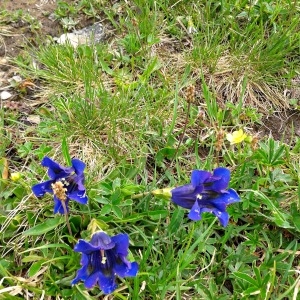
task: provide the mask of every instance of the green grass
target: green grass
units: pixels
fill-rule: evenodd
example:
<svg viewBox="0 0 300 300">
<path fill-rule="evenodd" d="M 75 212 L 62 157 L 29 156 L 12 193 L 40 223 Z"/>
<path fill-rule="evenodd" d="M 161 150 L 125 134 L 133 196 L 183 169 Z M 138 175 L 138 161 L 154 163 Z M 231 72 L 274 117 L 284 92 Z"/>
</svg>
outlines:
<svg viewBox="0 0 300 300">
<path fill-rule="evenodd" d="M 131 2 L 123 1 L 111 6 L 109 1 L 80 1 L 80 6 L 59 2 L 55 14 L 59 21 L 69 17 L 76 20 L 79 13 L 94 20 L 101 18 L 114 30 L 114 36 L 98 45 L 73 47 L 41 40 L 39 47 L 26 48 L 13 62 L 23 77 L 31 80 L 39 86 L 35 91 L 41 102 L 31 114 L 40 115 L 41 121 L 37 124 L 24 123 L 24 114 L 0 106 L 0 222 L 1 226 L 0 299 L 51 299 L 105 299 L 98 287 L 86 291 L 82 283 L 71 287 L 70 283 L 80 265 L 80 256 L 72 249 L 79 238 L 90 239 L 89 224 L 94 219 L 109 233 L 127 233 L 130 238 L 130 260 L 139 262 L 138 277 L 119 280 L 119 288 L 109 299 L 298 299 L 300 282 L 299 271 L 300 202 L 299 185 L 299 138 L 294 136 L 290 145 L 269 137 L 257 137 L 254 128 L 267 113 L 290 105 L 283 92 L 299 72 L 299 6 L 296 1 L 257 1 L 256 6 L 244 1 L 156 1 L 137 0 Z M 148 193 L 157 188 L 172 187 L 188 183 L 192 169 L 212 170 L 220 165 L 231 169 L 230 186 L 238 191 L 242 202 L 229 206 L 230 224 L 224 229 L 212 214 L 204 214 L 201 221 L 193 222 L 187 218 L 188 212 L 164 199 L 154 197 Z M 86 162 L 86 185 L 89 201 L 85 207 L 70 201 L 70 222 L 72 233 L 70 237 L 63 216 L 53 215 L 53 200 L 50 194 L 38 200 L 31 192 L 32 185 L 45 180 L 47 176 L 39 161 L 46 155 L 66 166 L 72 156 Z M 231 146 L 224 135 L 241 128 L 254 140 Z M 186 97 L 186 87 L 195 86 L 196 96 L 189 108 Z M 5 26 L 17 15 L 5 13 L 1 25 Z M 7 167 L 10 173 L 19 172 L 22 178 L 14 182 L 7 173 Z M 197 32 L 188 35 L 189 26 L 194 26 Z"/>
</svg>

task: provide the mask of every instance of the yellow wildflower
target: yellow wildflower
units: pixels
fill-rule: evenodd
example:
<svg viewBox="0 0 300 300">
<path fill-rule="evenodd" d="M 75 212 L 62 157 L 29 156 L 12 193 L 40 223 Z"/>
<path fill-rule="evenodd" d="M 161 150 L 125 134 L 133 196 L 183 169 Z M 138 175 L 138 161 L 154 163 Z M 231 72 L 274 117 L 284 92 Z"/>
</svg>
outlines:
<svg viewBox="0 0 300 300">
<path fill-rule="evenodd" d="M 233 133 L 229 133 L 226 135 L 226 139 L 230 142 L 231 145 L 240 143 L 246 139 L 247 137 L 247 136 L 243 131 L 241 128 L 240 130 L 232 132 Z"/>
<path fill-rule="evenodd" d="M 17 181 L 21 178 L 21 174 L 18 172 L 14 172 L 16 173 L 11 173 L 11 180 L 15 182 L 16 181 Z"/>
</svg>

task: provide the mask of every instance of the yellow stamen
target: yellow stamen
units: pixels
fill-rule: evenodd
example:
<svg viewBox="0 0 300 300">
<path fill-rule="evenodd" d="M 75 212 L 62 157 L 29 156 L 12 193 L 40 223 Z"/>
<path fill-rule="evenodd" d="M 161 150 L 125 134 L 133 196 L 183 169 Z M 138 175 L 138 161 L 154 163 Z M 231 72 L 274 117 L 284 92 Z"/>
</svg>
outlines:
<svg viewBox="0 0 300 300">
<path fill-rule="evenodd" d="M 101 263 L 104 264 L 106 263 L 107 257 L 105 255 L 105 251 L 101 249 L 100 251 L 102 258 Z"/>
<path fill-rule="evenodd" d="M 59 200 L 64 201 L 67 199 L 67 195 L 66 194 L 67 190 L 64 186 L 63 182 L 59 181 L 56 182 L 52 184 L 51 185 L 52 189 L 54 194 Z"/>
</svg>

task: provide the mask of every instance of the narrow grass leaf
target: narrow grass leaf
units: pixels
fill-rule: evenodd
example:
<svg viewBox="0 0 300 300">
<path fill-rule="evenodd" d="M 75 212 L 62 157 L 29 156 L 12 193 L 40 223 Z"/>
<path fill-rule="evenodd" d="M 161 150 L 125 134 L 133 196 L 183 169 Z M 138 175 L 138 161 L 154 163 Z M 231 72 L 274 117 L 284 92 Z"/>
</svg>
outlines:
<svg viewBox="0 0 300 300">
<path fill-rule="evenodd" d="M 33 263 L 29 269 L 28 272 L 29 277 L 32 277 L 33 276 L 41 269 L 43 261 L 39 261 L 34 263 Z"/>
<path fill-rule="evenodd" d="M 258 286 L 256 280 L 253 279 L 253 278 L 246 274 L 241 272 L 234 272 L 233 275 L 238 278 L 243 280 L 256 287 L 256 290 Z"/>
<path fill-rule="evenodd" d="M 69 250 L 73 250 L 72 249 L 69 245 L 65 244 L 60 244 L 54 243 L 56 244 L 48 244 L 33 248 L 28 249 L 24 251 L 20 252 L 20 254 L 33 251 L 46 249 L 51 248 L 65 248 Z"/>
<path fill-rule="evenodd" d="M 67 164 L 67 165 L 71 165 L 71 158 L 69 152 L 68 143 L 67 145 L 66 137 L 63 137 L 62 142 L 62 153 Z"/>
</svg>

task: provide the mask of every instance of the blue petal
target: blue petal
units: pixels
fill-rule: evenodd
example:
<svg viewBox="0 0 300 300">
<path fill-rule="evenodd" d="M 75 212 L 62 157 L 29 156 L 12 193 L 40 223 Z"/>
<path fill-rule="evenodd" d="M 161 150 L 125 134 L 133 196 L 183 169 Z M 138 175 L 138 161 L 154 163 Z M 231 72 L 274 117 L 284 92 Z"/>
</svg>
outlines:
<svg viewBox="0 0 300 300">
<path fill-rule="evenodd" d="M 240 200 L 240 198 L 236 191 L 234 189 L 230 189 L 225 193 L 221 193 L 218 198 L 218 199 L 222 201 L 228 205 L 232 203 L 239 202 Z"/>
<path fill-rule="evenodd" d="M 46 192 L 53 193 L 53 191 L 51 187 L 51 185 L 53 182 L 53 180 L 49 180 L 35 185 L 32 188 L 32 190 L 35 195 L 35 196 L 40 197 L 44 196 L 44 195 Z"/>
<path fill-rule="evenodd" d="M 225 211 L 226 212 L 222 212 L 217 216 L 220 222 L 223 227 L 226 227 L 229 221 L 229 214 Z"/>
<path fill-rule="evenodd" d="M 93 273 L 86 278 L 84 282 L 85 287 L 90 289 L 91 288 L 96 284 L 98 280 L 99 272 L 94 272 L 96 273 Z"/>
<path fill-rule="evenodd" d="M 115 243 L 115 247 L 114 249 L 115 253 L 119 254 L 125 257 L 128 255 L 129 242 L 129 238 L 127 234 L 119 234 L 115 236 L 114 236 L 111 238 L 114 243 Z"/>
<path fill-rule="evenodd" d="M 88 261 L 88 256 L 84 254 L 82 254 L 81 264 L 83 265 L 82 268 L 77 271 L 77 275 L 76 276 L 71 283 L 72 285 L 75 284 L 80 281 L 80 280 L 85 281 L 88 276 L 89 276 L 88 271 L 88 265 L 89 259 Z"/>
<path fill-rule="evenodd" d="M 130 267 L 125 275 L 125 276 L 132 277 L 136 276 L 137 273 L 139 269 L 139 266 L 137 262 L 131 262 L 131 267 Z"/>
<path fill-rule="evenodd" d="M 201 209 L 201 212 L 206 212 L 213 213 L 219 220 L 222 226 L 225 227 L 227 226 L 229 219 L 229 214 L 225 211 L 219 211 L 218 209 L 210 208 L 204 207 L 206 208 Z"/>
<path fill-rule="evenodd" d="M 132 262 L 132 263 L 128 261 L 124 258 L 122 258 L 122 263 L 115 263 L 113 269 L 116 274 L 122 278 L 127 277 L 133 277 L 137 275 L 138 269 L 139 268 L 137 263 L 136 262 Z"/>
<path fill-rule="evenodd" d="M 218 179 L 214 181 L 210 187 L 210 189 L 215 191 L 220 192 L 223 190 L 225 190 L 228 186 L 230 179 L 230 171 L 226 168 L 216 168 L 213 173 L 213 177 L 219 178 Z"/>
<path fill-rule="evenodd" d="M 213 175 L 210 172 L 202 170 L 193 170 L 191 176 L 191 183 L 193 187 L 195 187 L 202 184 Z"/>
<path fill-rule="evenodd" d="M 171 190 L 172 198 L 171 198 L 174 203 L 182 207 L 189 209 L 191 209 L 196 199 L 197 194 L 201 193 L 202 189 L 202 187 L 198 187 L 196 188 L 191 185 L 192 184 L 188 184 L 173 189 Z"/>
<path fill-rule="evenodd" d="M 104 232 L 97 232 L 93 234 L 90 244 L 94 246 L 98 248 L 98 249 L 107 250 L 111 249 L 115 247 L 115 244 L 111 237 Z"/>
<path fill-rule="evenodd" d="M 123 278 L 124 277 L 125 277 L 129 270 L 128 266 L 130 266 L 130 262 L 127 261 L 127 264 L 122 261 L 123 262 L 114 263 L 113 268 L 114 273 L 115 273 L 119 276 Z"/>
<path fill-rule="evenodd" d="M 113 292 L 117 287 L 117 285 L 115 282 L 115 277 L 112 273 L 110 276 L 106 276 L 100 272 L 98 274 L 98 282 L 101 289 L 105 294 L 109 294 Z"/>
<path fill-rule="evenodd" d="M 77 159 L 72 159 L 72 165 L 75 170 L 76 174 L 78 175 L 82 174 L 84 170 L 86 165 L 81 160 Z"/>
<path fill-rule="evenodd" d="M 215 209 L 214 208 L 220 211 L 225 211 L 226 209 L 227 204 L 221 196 L 218 197 L 210 200 L 201 201 L 200 199 L 199 204 L 201 208 L 205 208 L 204 207 Z"/>
<path fill-rule="evenodd" d="M 85 193 L 85 191 L 75 191 L 77 190 L 73 191 L 72 193 L 68 193 L 68 198 L 69 198 L 76 201 L 77 202 L 81 204 L 87 204 L 88 199 Z"/>
<path fill-rule="evenodd" d="M 85 191 L 84 182 L 84 174 L 81 174 L 79 175 L 75 177 L 74 176 L 74 181 L 76 182 L 78 190 Z"/>
<path fill-rule="evenodd" d="M 61 200 L 59 200 L 55 195 L 54 197 L 54 214 L 58 213 L 63 214 L 65 214 L 65 212 L 61 202 Z M 69 200 L 67 200 L 69 199 L 65 200 L 65 204 L 67 209 L 67 213 L 69 211 L 68 204 Z"/>
<path fill-rule="evenodd" d="M 201 214 L 200 207 L 197 200 L 196 200 L 188 215 L 189 218 L 194 221 L 197 221 L 201 219 Z"/>
<path fill-rule="evenodd" d="M 63 167 L 53 160 L 46 156 L 47 157 L 44 157 L 41 163 L 43 166 L 48 167 L 48 175 L 51 179 L 55 180 L 59 178 L 63 178 L 66 177 L 74 171 L 74 169 L 69 167 Z"/>
<path fill-rule="evenodd" d="M 90 254 L 90 253 L 101 249 L 100 246 L 95 246 L 88 242 L 84 240 L 80 239 L 76 245 L 75 244 L 74 251 L 77 252 L 81 252 L 85 254 Z"/>
</svg>

